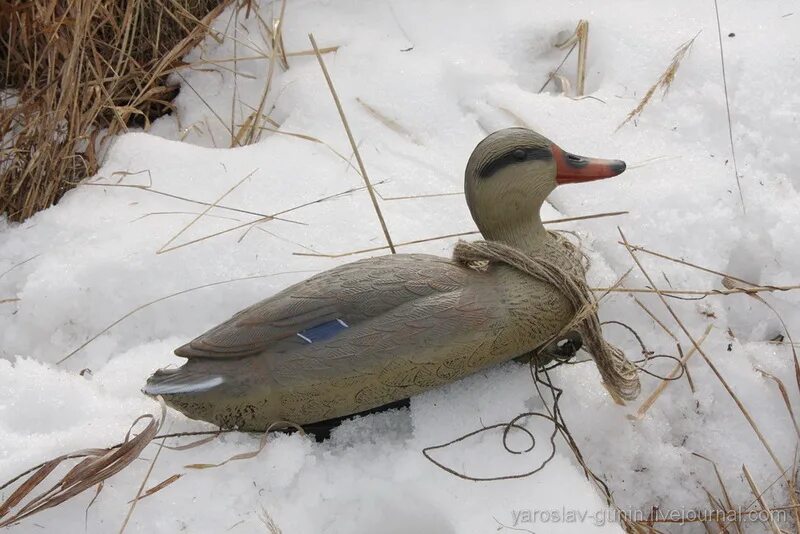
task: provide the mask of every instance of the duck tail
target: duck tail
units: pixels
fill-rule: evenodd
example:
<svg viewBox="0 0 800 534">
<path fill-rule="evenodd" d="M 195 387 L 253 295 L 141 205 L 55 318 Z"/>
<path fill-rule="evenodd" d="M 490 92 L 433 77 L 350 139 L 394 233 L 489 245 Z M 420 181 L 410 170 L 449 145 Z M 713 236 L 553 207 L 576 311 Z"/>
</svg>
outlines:
<svg viewBox="0 0 800 534">
<path fill-rule="evenodd" d="M 148 378 L 146 385 L 142 390 L 145 394 L 152 396 L 163 395 L 177 395 L 206 393 L 226 382 L 223 376 L 209 373 L 198 370 L 192 370 L 186 365 L 176 369 L 160 369 Z"/>
</svg>

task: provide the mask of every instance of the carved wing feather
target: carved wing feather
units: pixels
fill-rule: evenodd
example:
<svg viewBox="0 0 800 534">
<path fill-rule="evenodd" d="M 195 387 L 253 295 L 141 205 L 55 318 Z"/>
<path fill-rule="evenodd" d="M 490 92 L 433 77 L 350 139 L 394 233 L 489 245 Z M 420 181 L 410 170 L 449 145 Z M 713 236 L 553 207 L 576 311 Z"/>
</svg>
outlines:
<svg viewBox="0 0 800 534">
<path fill-rule="evenodd" d="M 266 351 L 275 344 L 295 338 L 301 343 L 298 333 L 330 321 L 342 320 L 349 327 L 382 315 L 413 301 L 439 294 L 444 295 L 461 290 L 475 273 L 436 255 L 404 254 L 366 259 L 341 266 L 319 274 L 286 289 L 244 310 L 175 351 L 176 355 L 189 358 L 217 358 L 250 356 Z M 409 332 L 416 327 L 426 328 L 435 317 L 425 315 L 424 307 L 417 311 L 414 306 L 407 306 L 403 313 L 421 313 L 420 317 L 408 317 L 406 321 Z"/>
</svg>

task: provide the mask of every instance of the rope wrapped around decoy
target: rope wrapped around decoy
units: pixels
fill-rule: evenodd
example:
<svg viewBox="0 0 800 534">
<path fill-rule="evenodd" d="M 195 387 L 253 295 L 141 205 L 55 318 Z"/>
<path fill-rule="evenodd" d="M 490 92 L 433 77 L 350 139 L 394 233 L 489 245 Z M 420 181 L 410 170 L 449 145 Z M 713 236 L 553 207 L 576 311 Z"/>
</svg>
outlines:
<svg viewBox="0 0 800 534">
<path fill-rule="evenodd" d="M 551 232 L 549 233 L 559 246 L 565 247 L 567 253 L 575 258 L 576 269 L 568 270 L 556 265 L 545 258 L 529 255 L 513 247 L 494 241 L 477 241 L 473 242 L 459 241 L 454 248 L 453 260 L 470 267 L 477 267 L 480 263 L 491 262 L 504 263 L 536 279 L 549 284 L 558 289 L 568 300 L 575 311 L 573 319 L 556 335 L 550 341 L 561 338 L 565 333 L 572 329 L 578 330 L 582 337 L 584 345 L 595 361 L 604 383 L 612 396 L 618 401 L 622 399 L 631 400 L 637 397 L 640 391 L 640 383 L 635 365 L 629 361 L 620 349 L 608 343 L 602 335 L 602 328 L 596 312 L 597 303 L 586 281 L 582 261 L 584 254 L 572 243 L 561 235 Z"/>
</svg>

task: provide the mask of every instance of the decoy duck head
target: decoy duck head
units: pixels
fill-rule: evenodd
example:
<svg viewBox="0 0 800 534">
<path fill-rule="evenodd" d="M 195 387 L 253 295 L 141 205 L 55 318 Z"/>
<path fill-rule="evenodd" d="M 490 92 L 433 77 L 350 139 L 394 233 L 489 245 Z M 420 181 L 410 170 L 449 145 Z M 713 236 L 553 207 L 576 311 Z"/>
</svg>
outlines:
<svg viewBox="0 0 800 534">
<path fill-rule="evenodd" d="M 477 145 L 468 161 L 465 176 L 465 190 L 466 200 L 474 220 L 485 239 L 501 241 L 516 247 L 531 250 L 546 236 L 539 214 L 541 206 L 545 199 L 558 185 L 591 181 L 615 176 L 626 170 L 625 162 L 618 160 L 605 160 L 578 156 L 567 152 L 545 137 L 527 128 L 509 128 L 492 133 Z"/>
</svg>

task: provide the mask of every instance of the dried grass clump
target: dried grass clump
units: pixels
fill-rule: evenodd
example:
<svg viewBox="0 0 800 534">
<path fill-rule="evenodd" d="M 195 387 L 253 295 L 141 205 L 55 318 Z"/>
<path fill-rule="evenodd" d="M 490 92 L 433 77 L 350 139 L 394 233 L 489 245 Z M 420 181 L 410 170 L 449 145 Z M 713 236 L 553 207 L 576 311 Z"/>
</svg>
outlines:
<svg viewBox="0 0 800 534">
<path fill-rule="evenodd" d="M 166 76 L 181 64 L 181 57 L 205 36 L 209 22 L 234 0 L 131 0 L 127 2 L 108 0 L 36 0 L 7 4 L 0 9 L 0 214 L 5 213 L 10 220 L 22 220 L 51 205 L 79 180 L 96 172 L 103 138 L 126 130 L 129 125 L 148 126 L 150 121 L 168 111 L 178 88 L 167 83 Z"/>
<path fill-rule="evenodd" d="M 56 506 L 96 486 L 95 500 L 105 481 L 130 465 L 154 438 L 164 420 L 166 408 L 162 401 L 162 411 L 160 421 L 150 414 L 142 415 L 134 421 L 123 442 L 113 447 L 86 449 L 54 458 L 18 476 L 2 485 L 1 490 L 28 474 L 31 475 L 13 491 L 9 497 L 0 503 L 0 529 L 12 525 L 27 517 Z M 83 459 L 75 465 L 53 485 L 43 492 L 37 494 L 33 491 L 41 487 L 52 472 L 66 462 L 78 458 Z M 148 422 L 144 429 L 133 437 L 132 432 L 137 423 L 144 420 Z"/>
</svg>

